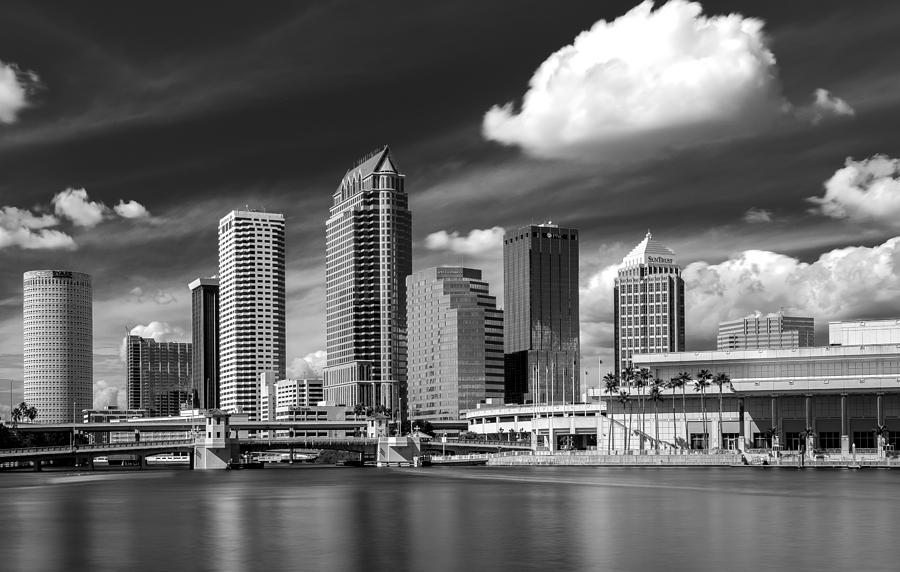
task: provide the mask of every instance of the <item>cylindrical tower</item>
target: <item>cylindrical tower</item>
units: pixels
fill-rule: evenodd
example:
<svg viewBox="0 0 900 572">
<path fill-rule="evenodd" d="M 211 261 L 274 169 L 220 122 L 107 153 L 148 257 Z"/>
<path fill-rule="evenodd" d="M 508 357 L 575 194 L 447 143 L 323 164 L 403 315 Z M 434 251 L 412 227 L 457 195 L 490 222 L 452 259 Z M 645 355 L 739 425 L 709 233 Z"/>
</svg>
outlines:
<svg viewBox="0 0 900 572">
<path fill-rule="evenodd" d="M 45 423 L 79 421 L 82 409 L 92 408 L 93 355 L 92 344 L 92 283 L 90 274 L 60 270 L 25 271 L 23 280 L 24 294 L 23 310 L 24 321 L 24 401 L 37 409 L 36 422 Z"/>
</svg>

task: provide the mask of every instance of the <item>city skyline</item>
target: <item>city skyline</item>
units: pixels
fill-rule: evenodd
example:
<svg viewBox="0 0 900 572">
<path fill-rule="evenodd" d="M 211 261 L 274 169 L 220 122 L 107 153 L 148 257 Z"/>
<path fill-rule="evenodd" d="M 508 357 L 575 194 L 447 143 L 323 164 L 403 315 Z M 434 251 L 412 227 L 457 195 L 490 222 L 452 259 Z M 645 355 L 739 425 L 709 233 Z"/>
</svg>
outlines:
<svg viewBox="0 0 900 572">
<path fill-rule="evenodd" d="M 703 15 L 682 3 L 658 4 L 656 13 L 629 3 L 566 5 L 549 21 L 535 5 L 511 15 L 501 6 L 388 7 L 403 17 L 404 42 L 367 42 L 366 7 L 277 5 L 266 17 L 222 7 L 222 26 L 201 38 L 191 33 L 202 20 L 202 9 L 175 22 L 147 8 L 135 33 L 124 35 L 93 10 L 116 12 L 123 8 L 87 7 L 77 13 L 11 5 L 1 10 L 18 29 L 0 39 L 2 86 L 20 86 L 22 95 L 0 104 L 0 162 L 5 174 L 0 211 L 0 379 L 15 379 L 15 394 L 22 396 L 22 272 L 43 268 L 64 268 L 94 275 L 94 395 L 123 388 L 124 366 L 119 354 L 124 327 L 165 340 L 190 340 L 190 279 L 215 273 L 217 218 L 246 205 L 287 215 L 287 360 L 299 374 L 324 351 L 324 237 L 322 220 L 335 179 L 359 154 L 387 141 L 402 159 L 413 212 L 413 270 L 458 262 L 482 269 L 488 282 L 501 284 L 501 229 L 549 217 L 581 231 L 581 309 L 583 362 L 597 380 L 596 360 L 612 365 L 612 282 L 618 262 L 648 227 L 681 257 L 686 282 L 687 350 L 714 347 L 717 322 L 779 307 L 816 318 L 819 337 L 830 319 L 897 316 L 900 284 L 894 261 L 900 255 L 891 197 L 897 195 L 897 162 L 870 158 L 900 156 L 895 139 L 900 109 L 890 96 L 899 80 L 890 63 L 900 49 L 892 27 L 900 8 L 884 4 L 865 14 L 841 3 L 704 4 Z M 634 74 L 652 71 L 653 62 L 683 63 L 689 51 L 665 35 L 734 11 L 743 14 L 752 71 L 766 89 L 751 101 L 736 100 L 730 91 L 707 90 L 731 114 L 709 134 L 690 116 L 689 145 L 646 146 L 647 130 L 621 125 L 628 154 L 610 152 L 601 115 L 572 141 L 560 141 L 532 102 L 546 96 L 564 110 L 567 94 L 556 87 L 541 95 L 535 70 L 561 60 L 564 45 L 596 64 L 603 38 L 624 30 L 639 34 L 653 25 L 662 55 Z M 348 83 L 374 95 L 364 107 L 351 104 Z M 682 135 L 659 110 L 648 127 Z M 449 29 L 470 25 L 466 46 L 449 40 Z M 337 22 L 352 26 L 351 41 L 331 41 Z M 669 91 L 652 100 L 662 109 L 685 94 Z M 305 57 L 319 49 L 333 50 L 325 64 Z M 162 20 L 174 27 L 164 39 L 154 32 Z M 632 110 L 627 89 L 619 100 L 624 112 Z M 758 34 L 748 17 L 766 22 Z M 536 135 L 557 145 L 535 145 Z M 49 22 L 67 26 L 62 36 Z M 234 56 L 225 70 L 223 52 Z"/>
</svg>

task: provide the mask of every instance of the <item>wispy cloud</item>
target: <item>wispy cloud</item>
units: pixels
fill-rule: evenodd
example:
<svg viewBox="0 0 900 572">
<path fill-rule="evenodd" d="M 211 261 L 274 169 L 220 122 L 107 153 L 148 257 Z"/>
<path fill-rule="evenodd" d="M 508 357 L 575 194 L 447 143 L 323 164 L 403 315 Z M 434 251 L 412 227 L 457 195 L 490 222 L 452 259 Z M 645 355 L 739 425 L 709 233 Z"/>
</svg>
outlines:
<svg viewBox="0 0 900 572">
<path fill-rule="evenodd" d="M 40 83 L 40 79 L 35 72 L 21 70 L 16 64 L 0 62 L 0 123 L 10 124 L 16 122 L 21 111 L 30 105 L 29 96 Z"/>
</svg>

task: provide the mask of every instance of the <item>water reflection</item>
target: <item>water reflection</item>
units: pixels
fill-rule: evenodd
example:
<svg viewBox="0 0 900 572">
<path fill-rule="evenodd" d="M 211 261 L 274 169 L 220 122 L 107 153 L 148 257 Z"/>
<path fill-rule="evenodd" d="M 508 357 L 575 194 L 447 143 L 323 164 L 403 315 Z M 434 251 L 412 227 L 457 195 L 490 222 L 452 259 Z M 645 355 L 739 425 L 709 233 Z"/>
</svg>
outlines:
<svg viewBox="0 0 900 572">
<path fill-rule="evenodd" d="M 519 469 L 462 468 L 413 470 L 306 468 L 214 473 L 153 471 L 68 477 L 48 474 L 0 474 L 0 567 L 4 570 L 384 570 L 401 571 L 483 569 L 513 570 L 757 570 L 763 568 L 803 570 L 838 569 L 895 570 L 891 539 L 900 522 L 892 501 L 900 471 L 800 471 L 749 469 L 623 469 L 538 467 Z"/>
</svg>

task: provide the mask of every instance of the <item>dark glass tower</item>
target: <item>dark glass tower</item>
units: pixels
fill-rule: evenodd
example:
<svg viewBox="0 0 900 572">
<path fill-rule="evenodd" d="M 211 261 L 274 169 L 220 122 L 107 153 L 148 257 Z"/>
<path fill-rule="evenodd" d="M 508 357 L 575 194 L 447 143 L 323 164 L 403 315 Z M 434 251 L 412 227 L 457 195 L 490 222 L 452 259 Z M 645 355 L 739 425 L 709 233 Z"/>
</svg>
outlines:
<svg viewBox="0 0 900 572">
<path fill-rule="evenodd" d="M 548 224 L 530 225 L 507 231 L 504 237 L 504 300 L 505 399 L 507 403 L 569 403 L 578 401 L 580 396 L 579 289 L 578 230 Z"/>
<path fill-rule="evenodd" d="M 220 407 L 219 394 L 219 283 L 217 278 L 199 278 L 189 283 L 192 299 L 192 344 L 193 348 L 192 367 L 192 380 L 191 384 L 194 406 L 204 409 L 215 409 Z"/>
<path fill-rule="evenodd" d="M 333 203 L 326 225 L 326 337 L 327 365 L 324 371 L 325 395 L 327 401 L 350 406 L 360 403 L 372 406 L 383 405 L 403 415 L 406 385 L 406 278 L 412 271 L 411 219 L 404 177 L 397 168 L 387 146 L 363 158 L 345 174 L 333 195 Z"/>
<path fill-rule="evenodd" d="M 189 386 L 191 378 L 192 344 L 183 342 L 158 342 L 151 338 L 145 338 L 130 334 L 127 338 L 126 359 L 126 383 L 127 405 L 128 409 L 147 409 L 152 416 L 177 416 L 184 405 L 190 406 L 190 397 Z"/>
</svg>

